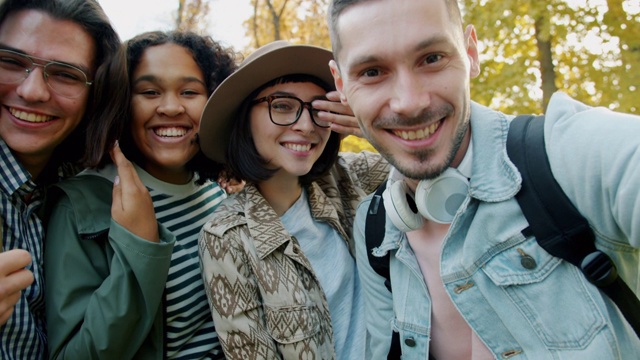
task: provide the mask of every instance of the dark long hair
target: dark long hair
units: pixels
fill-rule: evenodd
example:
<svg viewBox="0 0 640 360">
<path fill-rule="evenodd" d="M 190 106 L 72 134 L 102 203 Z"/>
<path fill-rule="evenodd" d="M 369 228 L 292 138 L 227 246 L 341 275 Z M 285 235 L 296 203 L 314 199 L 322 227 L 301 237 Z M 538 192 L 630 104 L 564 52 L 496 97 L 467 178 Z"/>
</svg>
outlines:
<svg viewBox="0 0 640 360">
<path fill-rule="evenodd" d="M 93 83 L 90 88 L 85 112 L 79 125 L 55 150 L 49 165 L 55 167 L 64 163 L 72 163 L 84 165 L 94 163 L 95 157 L 88 150 L 87 138 L 91 132 L 102 132 L 109 119 L 122 115 L 120 109 L 110 106 L 126 95 L 126 78 L 125 69 L 113 61 L 121 54 L 121 42 L 115 30 L 98 2 L 94 0 L 4 0 L 0 6 L 0 24 L 9 16 L 19 11 L 28 10 L 36 10 L 47 14 L 55 19 L 71 21 L 82 27 L 91 37 L 95 43 L 96 52 L 92 74 L 88 74 Z"/>
</svg>

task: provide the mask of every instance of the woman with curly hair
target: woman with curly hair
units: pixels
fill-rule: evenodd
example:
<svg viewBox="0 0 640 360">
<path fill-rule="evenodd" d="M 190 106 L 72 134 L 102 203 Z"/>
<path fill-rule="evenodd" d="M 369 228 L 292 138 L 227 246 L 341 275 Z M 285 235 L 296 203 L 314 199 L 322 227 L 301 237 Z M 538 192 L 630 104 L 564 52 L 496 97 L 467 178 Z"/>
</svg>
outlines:
<svg viewBox="0 0 640 360">
<path fill-rule="evenodd" d="M 47 308 L 50 357 L 54 358 L 85 359 L 129 359 L 133 358 L 174 359 L 224 359 L 209 309 L 198 261 L 198 232 L 227 194 L 212 177 L 221 166 L 206 158 L 201 152 L 198 137 L 201 114 L 209 95 L 235 68 L 235 54 L 209 38 L 186 32 L 148 32 L 130 39 L 124 46 L 130 86 L 128 100 L 122 104 L 128 116 L 114 119 L 89 135 L 90 169 L 56 187 L 54 208 L 49 223 L 46 252 Z"/>
</svg>

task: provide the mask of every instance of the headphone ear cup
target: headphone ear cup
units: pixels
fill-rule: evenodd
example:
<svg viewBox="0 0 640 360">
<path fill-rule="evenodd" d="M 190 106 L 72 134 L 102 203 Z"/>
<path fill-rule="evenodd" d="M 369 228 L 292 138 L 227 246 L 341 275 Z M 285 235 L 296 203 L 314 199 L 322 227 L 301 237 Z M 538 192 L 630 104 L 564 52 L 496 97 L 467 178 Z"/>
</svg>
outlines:
<svg viewBox="0 0 640 360">
<path fill-rule="evenodd" d="M 469 182 L 467 178 L 454 169 L 450 168 L 434 179 L 420 181 L 416 189 L 416 205 L 421 215 L 432 221 L 443 224 L 448 224 L 452 222 L 456 213 L 468 194 Z"/>
<path fill-rule="evenodd" d="M 383 192 L 382 196 L 385 209 L 387 214 L 394 225 L 403 232 L 407 232 L 419 229 L 422 225 L 423 219 L 416 206 L 412 193 L 408 188 L 404 181 L 396 181 Z"/>
</svg>

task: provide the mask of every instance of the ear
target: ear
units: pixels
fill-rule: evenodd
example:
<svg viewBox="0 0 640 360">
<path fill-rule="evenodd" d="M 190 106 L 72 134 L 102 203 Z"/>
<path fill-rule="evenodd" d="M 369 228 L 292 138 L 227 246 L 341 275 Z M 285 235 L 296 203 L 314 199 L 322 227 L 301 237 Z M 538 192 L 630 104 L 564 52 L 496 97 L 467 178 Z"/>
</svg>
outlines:
<svg viewBox="0 0 640 360">
<path fill-rule="evenodd" d="M 343 91 L 343 85 L 344 87 L 342 76 L 341 78 L 340 70 L 337 63 L 336 64 L 335 60 L 330 60 L 329 65 L 331 72 L 333 76 L 336 89 L 339 92 L 340 96 L 341 103 L 344 105 L 348 105 L 348 102 L 346 96 Z"/>
<path fill-rule="evenodd" d="M 473 25 L 468 25 L 465 30 L 465 35 L 464 33 L 466 47 L 466 51 L 470 62 L 470 77 L 473 78 L 477 77 L 480 73 L 480 64 L 479 59 L 477 37 L 475 29 Z"/>
</svg>

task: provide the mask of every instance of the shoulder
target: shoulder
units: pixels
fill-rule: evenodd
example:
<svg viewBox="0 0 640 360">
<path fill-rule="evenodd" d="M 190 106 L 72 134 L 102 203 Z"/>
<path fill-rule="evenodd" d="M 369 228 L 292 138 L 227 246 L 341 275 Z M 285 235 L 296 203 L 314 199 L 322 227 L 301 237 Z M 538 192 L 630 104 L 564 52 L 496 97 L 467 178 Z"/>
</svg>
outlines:
<svg viewBox="0 0 640 360">
<path fill-rule="evenodd" d="M 336 165 L 330 175 L 339 183 L 343 183 L 345 179 L 349 179 L 352 184 L 367 193 L 374 191 L 380 183 L 386 180 L 390 168 L 389 164 L 383 156 L 377 153 L 362 151 L 357 153 L 341 152 Z"/>
<path fill-rule="evenodd" d="M 562 93 L 556 93 L 552 97 L 545 115 L 545 123 L 544 132 L 546 149 L 552 162 L 557 159 L 563 159 L 568 163 L 584 161 L 591 163 L 600 159 L 602 163 L 607 163 L 621 154 L 638 153 L 640 148 L 640 139 L 637 135 L 640 131 L 640 116 L 631 114 L 616 112 L 604 107 L 591 107 L 571 98 L 567 95 Z"/>
<path fill-rule="evenodd" d="M 355 153 L 349 152 L 340 152 L 338 159 L 337 166 L 349 169 L 350 171 L 363 172 L 379 167 L 388 169 L 388 162 L 378 153 L 365 151 Z"/>
<path fill-rule="evenodd" d="M 211 218 L 203 227 L 202 232 L 217 236 L 221 236 L 230 229 L 237 226 L 246 225 L 247 221 L 245 213 L 246 195 L 245 189 L 242 191 L 222 201 L 215 210 Z"/>
<path fill-rule="evenodd" d="M 85 203 L 89 208 L 94 204 L 111 204 L 112 191 L 113 183 L 103 177 L 92 175 L 78 175 L 62 181 L 58 183 L 53 187 L 67 195 L 73 204 L 80 206 Z"/>
<path fill-rule="evenodd" d="M 569 131 L 594 135 L 594 131 L 600 135 L 606 136 L 610 134 L 628 134 L 628 131 L 640 129 L 640 116 L 626 113 L 616 112 L 604 107 L 593 107 L 585 104 L 572 98 L 566 94 L 558 92 L 551 97 L 545 116 L 546 121 L 545 126 L 545 138 Z M 628 135 L 635 137 L 637 132 Z M 615 126 L 610 125 L 615 122 Z M 604 129 L 603 125 L 608 125 Z"/>
<path fill-rule="evenodd" d="M 47 192 L 47 208 L 54 212 L 56 207 L 63 206 L 70 208 L 77 224 L 86 224 L 86 226 L 79 226 L 79 228 L 96 228 L 105 229 L 109 227 L 112 196 L 112 182 L 102 177 L 88 174 L 86 175 L 78 175 L 64 180 L 56 184 Z"/>
</svg>

